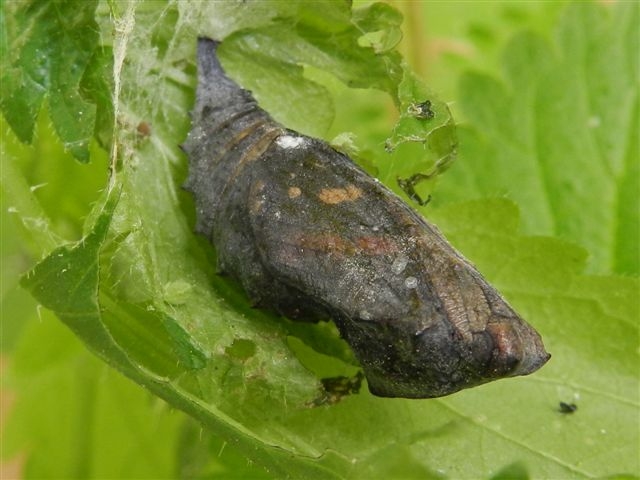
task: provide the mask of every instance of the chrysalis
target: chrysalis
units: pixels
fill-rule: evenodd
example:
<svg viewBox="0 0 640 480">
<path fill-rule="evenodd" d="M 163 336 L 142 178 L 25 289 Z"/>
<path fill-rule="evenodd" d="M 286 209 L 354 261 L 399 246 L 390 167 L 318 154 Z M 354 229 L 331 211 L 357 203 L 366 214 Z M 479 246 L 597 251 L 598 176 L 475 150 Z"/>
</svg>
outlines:
<svg viewBox="0 0 640 480">
<path fill-rule="evenodd" d="M 183 148 L 189 157 L 190 169 L 186 187 L 194 195 L 197 212 L 196 230 L 210 239 L 217 251 L 220 271 L 238 279 L 255 306 L 269 308 L 292 319 L 311 321 L 332 319 L 361 364 L 371 392 L 377 396 L 417 398 L 438 397 L 499 378 L 533 373 L 549 359 L 538 333 L 522 320 L 466 259 L 451 247 L 439 231 L 400 199 L 327 143 L 282 127 L 258 106 L 252 95 L 226 76 L 216 56 L 218 42 L 201 37 L 198 42 L 198 83 L 192 129 Z"/>
</svg>

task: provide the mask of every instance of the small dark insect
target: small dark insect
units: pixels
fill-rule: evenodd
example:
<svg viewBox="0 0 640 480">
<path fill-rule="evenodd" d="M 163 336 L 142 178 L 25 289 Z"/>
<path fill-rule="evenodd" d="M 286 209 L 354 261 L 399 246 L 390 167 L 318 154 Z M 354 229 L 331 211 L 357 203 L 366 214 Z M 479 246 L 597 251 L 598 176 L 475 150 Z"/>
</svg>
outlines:
<svg viewBox="0 0 640 480">
<path fill-rule="evenodd" d="M 251 94 L 226 76 L 215 54 L 219 43 L 202 37 L 198 43 L 198 83 L 192 129 L 183 148 L 189 157 L 190 171 L 185 187 L 194 193 L 197 213 L 196 231 L 208 237 L 216 248 L 220 271 L 238 279 L 255 306 L 269 308 L 294 320 L 313 321 L 332 319 L 360 362 L 372 393 L 379 396 L 417 398 L 437 397 L 503 377 L 531 374 L 549 359 L 538 333 L 522 320 L 466 259 L 453 249 L 436 228 L 350 160 L 323 141 L 299 134 L 276 123 L 256 102 Z"/>
<path fill-rule="evenodd" d="M 559 412 L 565 414 L 570 414 L 575 412 L 578 408 L 576 404 L 572 403 L 559 402 Z"/>
<path fill-rule="evenodd" d="M 419 119 L 430 119 L 434 118 L 435 114 L 431 108 L 433 104 L 428 100 L 423 101 L 425 102 L 411 104 L 408 109 L 408 113 L 415 117 Z"/>
</svg>

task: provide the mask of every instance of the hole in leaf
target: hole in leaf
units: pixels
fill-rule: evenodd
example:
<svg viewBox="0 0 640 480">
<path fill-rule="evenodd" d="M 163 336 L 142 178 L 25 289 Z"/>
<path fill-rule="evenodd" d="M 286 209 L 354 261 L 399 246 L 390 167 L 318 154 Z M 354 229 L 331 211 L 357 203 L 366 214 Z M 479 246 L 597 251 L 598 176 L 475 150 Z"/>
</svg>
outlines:
<svg viewBox="0 0 640 480">
<path fill-rule="evenodd" d="M 254 342 L 250 340 L 246 339 L 236 339 L 230 346 L 226 347 L 225 352 L 228 355 L 233 358 L 241 361 L 245 361 L 253 356 L 256 352 L 256 346 Z"/>
</svg>

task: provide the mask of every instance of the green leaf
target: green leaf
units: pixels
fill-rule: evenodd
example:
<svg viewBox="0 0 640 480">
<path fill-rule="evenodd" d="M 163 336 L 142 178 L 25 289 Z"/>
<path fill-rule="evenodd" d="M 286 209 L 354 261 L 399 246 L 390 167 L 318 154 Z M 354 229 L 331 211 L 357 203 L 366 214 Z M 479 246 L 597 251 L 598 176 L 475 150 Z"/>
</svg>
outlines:
<svg viewBox="0 0 640 480">
<path fill-rule="evenodd" d="M 21 392 L 21 398 L 12 410 L 3 433 L 3 459 L 29 454 L 22 465 L 22 478 L 170 478 L 176 469 L 176 454 L 182 418 L 148 393 L 110 368 L 92 354 L 49 311 L 43 310 L 39 319 L 30 323 L 12 358 L 12 367 L 4 386 Z"/>
<path fill-rule="evenodd" d="M 460 90 L 462 110 L 469 121 L 468 129 L 461 131 L 461 160 L 441 186 L 441 195 L 451 198 L 471 198 L 481 195 L 508 195 L 522 206 L 525 232 L 557 236 L 584 245 L 591 254 L 589 270 L 600 273 L 638 274 L 640 270 L 640 211 L 637 207 L 640 185 L 638 66 L 640 54 L 636 26 L 640 20 L 638 4 L 623 2 L 613 8 L 589 3 L 576 3 L 566 10 L 557 29 L 557 38 L 554 47 L 535 34 L 523 33 L 512 40 L 503 57 L 506 74 L 504 81 L 487 74 L 470 73 L 463 77 Z"/>
<path fill-rule="evenodd" d="M 516 463 L 506 467 L 499 472 L 495 475 L 491 477 L 491 480 L 529 480 L 529 476 L 525 467 L 518 463 Z"/>
<path fill-rule="evenodd" d="M 411 197 L 419 198 L 414 192 L 413 185 L 442 172 L 455 157 L 456 139 L 449 107 L 424 85 L 401 59 L 397 51 L 391 49 L 399 40 L 398 27 L 402 16 L 390 6 L 377 3 L 350 12 L 345 2 L 297 2 L 294 8 L 282 11 L 268 24 L 259 28 L 239 30 L 227 37 L 218 52 L 227 71 L 247 88 L 254 91 L 260 103 L 287 127 L 315 136 L 325 136 L 334 116 L 333 103 L 328 97 L 327 89 L 316 84 L 314 80 L 305 77 L 304 65 L 333 76 L 350 88 L 374 88 L 388 93 L 399 110 L 400 116 L 392 134 L 385 143 L 386 152 L 392 152 L 404 144 L 410 144 L 394 155 L 394 159 L 417 156 L 417 160 L 395 164 L 404 167 L 395 172 L 395 176 L 410 177 L 417 172 L 422 172 L 405 191 Z M 387 154 L 386 159 L 377 162 L 383 177 L 388 175 L 388 166 L 392 164 Z M 429 116 L 421 116 L 415 113 L 416 105 L 428 105 Z M 288 98 L 284 106 L 277 98 Z"/>
<path fill-rule="evenodd" d="M 85 162 L 89 159 L 89 142 L 93 135 L 96 116 L 96 105 L 83 97 L 79 87 L 84 74 L 90 63 L 99 38 L 98 24 L 93 20 L 98 1 L 71 1 L 67 2 L 3 2 L 1 17 L 4 33 L 2 44 L 2 92 L 0 104 L 3 114 L 20 140 L 24 142 L 31 142 L 37 116 L 44 98 L 48 99 L 50 115 L 59 136 L 68 150 L 79 160 Z M 105 92 L 104 86 L 96 85 L 97 91 Z M 102 103 L 108 112 L 109 103 Z"/>
<path fill-rule="evenodd" d="M 101 321 L 97 299 L 99 274 L 98 259 L 99 252 L 109 230 L 112 215 L 118 197 L 113 193 L 109 198 L 104 210 L 98 218 L 91 233 L 74 246 L 62 246 L 52 252 L 21 280 L 21 285 L 29 291 L 41 305 L 53 311 L 79 336 L 90 339 L 98 354 L 115 362 L 122 362 L 122 352 L 110 346 L 109 335 Z"/>
<path fill-rule="evenodd" d="M 401 146 L 405 147 L 395 152 L 396 159 L 406 160 L 387 164 L 393 165 L 398 183 L 408 196 L 422 205 L 426 203 L 414 188 L 422 181 L 433 179 L 439 174 L 445 171 L 455 159 L 457 146 L 457 139 L 454 122 L 448 107 L 445 103 L 435 100 L 434 94 L 405 66 L 403 78 L 398 87 L 398 95 L 400 103 L 400 117 L 395 126 L 391 136 L 385 141 L 385 148 L 390 152 Z"/>
<path fill-rule="evenodd" d="M 241 436 L 254 436 L 229 417 L 229 426 L 219 421 L 227 415 L 221 412 L 211 415 L 216 408 L 212 403 L 205 408 L 206 398 L 215 393 L 213 384 L 200 383 L 205 379 L 222 374 L 226 387 L 237 393 L 233 386 L 244 388 L 241 367 L 244 362 L 213 355 L 215 350 L 209 349 L 211 358 L 206 370 L 198 371 L 204 366 L 205 358 L 196 345 L 199 340 L 161 312 L 144 314 L 129 307 L 129 312 L 123 312 L 127 302 L 115 306 L 107 291 L 98 297 L 100 274 L 99 261 L 116 205 L 121 197 L 113 191 L 108 195 L 105 205 L 88 235 L 75 245 L 61 247 L 55 250 L 22 279 L 22 283 L 42 305 L 51 310 L 99 356 L 131 378 L 218 431 L 237 428 L 246 431 L 238 436 L 234 434 L 225 438 L 238 440 Z M 281 471 L 288 454 L 276 450 L 265 455 L 262 460 L 276 471 Z M 246 393 L 254 401 L 259 398 L 263 405 L 270 400 L 258 378 L 257 384 Z M 271 450 L 268 442 L 260 446 L 251 441 L 244 443 L 245 454 L 255 448 Z M 301 459 L 299 468 L 313 472 L 317 468 L 310 466 L 305 468 L 306 460 Z M 296 367 L 286 368 L 287 358 L 280 358 L 289 374 Z M 162 317 L 159 323 L 160 329 L 154 323 L 158 316 Z M 296 381 L 292 375 L 288 381 Z"/>
<path fill-rule="evenodd" d="M 401 25 L 403 20 L 401 13 L 389 5 L 384 3 L 374 3 L 366 7 L 354 9 L 352 19 L 357 28 L 364 32 L 362 36 L 358 40 L 360 45 L 372 47 L 376 53 L 382 53 L 390 50 L 397 46 L 402 37 Z"/>
<path fill-rule="evenodd" d="M 147 476 L 162 476 L 170 467 L 166 448 L 177 453 L 176 474 L 189 478 L 271 475 L 277 478 L 590 478 L 637 473 L 639 440 L 634 421 L 639 415 L 637 278 L 584 275 L 588 251 L 557 238 L 522 235 L 517 205 L 504 199 L 452 202 L 424 210 L 452 241 L 541 333 L 554 358 L 534 376 L 496 382 L 440 399 L 419 401 L 375 398 L 364 389 L 334 405 L 313 406 L 321 393 L 320 378 L 353 373 L 352 360 L 330 324 L 311 326 L 296 324 L 251 308 L 239 286 L 214 274 L 215 253 L 209 244 L 192 233 L 194 203 L 179 187 L 185 176 L 185 160 L 178 148 L 189 127 L 188 111 L 193 103 L 195 36 L 204 34 L 246 44 L 257 58 L 255 71 L 247 61 L 240 84 L 254 74 L 283 80 L 290 74 L 323 78 L 306 67 L 345 68 L 345 78 L 372 68 L 371 88 L 391 82 L 396 95 L 403 75 L 379 69 L 379 55 L 348 24 L 354 21 L 344 3 L 234 2 L 147 4 L 117 2 L 97 20 L 106 30 L 118 24 L 113 40 L 116 77 L 113 107 L 120 119 L 114 134 L 117 165 L 108 192 L 87 219 L 83 241 L 55 248 L 23 282 L 45 307 L 51 308 L 95 354 L 146 389 L 198 421 L 217 436 L 200 438 L 199 428 L 188 422 L 178 434 L 172 423 L 156 440 L 164 461 Z M 115 427 L 110 448 L 97 442 L 92 450 L 103 470 L 73 464 L 87 457 L 51 445 L 34 449 L 29 460 L 43 464 L 30 475 L 38 478 L 52 460 L 45 455 L 66 455 L 58 475 L 144 477 L 134 466 L 109 469 L 110 458 L 120 458 L 129 434 Z M 259 99 L 285 117 L 295 111 L 282 99 L 304 104 L 305 91 L 315 91 L 314 104 L 328 107 L 324 90 L 310 90 L 308 81 L 269 90 L 276 82 L 267 78 Z M 497 173 L 500 157 L 474 156 L 483 144 L 467 133 L 461 137 L 462 170 L 475 174 L 460 185 L 488 183 Z M 111 382 L 78 409 L 72 402 L 78 397 L 67 378 L 52 376 L 41 392 L 70 396 L 61 411 L 72 412 L 78 429 L 95 425 L 83 412 L 107 395 Z M 367 115 L 386 109 L 379 91 L 353 91 L 350 96 L 376 105 L 351 112 L 348 105 L 333 104 L 353 121 L 380 126 L 381 118 Z M 495 115 L 495 96 L 473 97 L 489 133 L 500 127 L 517 134 L 519 117 Z M 400 153 L 387 164 L 384 179 L 393 181 L 398 171 L 421 171 L 420 160 Z M 54 433 L 59 416 L 37 415 L 28 437 Z M 42 347 L 41 364 L 59 355 L 86 361 L 72 345 L 68 351 L 60 341 L 58 353 Z M 458 199 L 461 193 L 446 186 L 455 168 L 442 177 L 439 198 Z M 6 189 L 11 202 L 14 190 L 25 207 L 40 200 L 27 189 Z M 369 28 L 394 28 L 388 10 L 377 6 L 384 15 Z M 24 357 L 28 358 L 53 336 L 46 330 Z M 557 411 L 559 402 L 575 403 L 579 410 L 568 416 Z M 283 40 L 294 40 L 295 62 L 288 61 Z M 142 389 L 133 409 L 134 419 L 144 411 Z M 12 159 L 12 179 L 29 169 Z M 57 188 L 76 189 L 61 177 L 51 177 Z M 256 38 L 273 49 L 263 58 Z M 151 127 L 145 136 L 135 131 L 141 121 Z M 382 141 L 375 153 L 376 166 L 382 165 Z M 149 421 L 133 427 L 147 437 Z M 468 158 L 480 158 L 485 169 L 470 165 Z M 77 388 L 93 384 L 78 375 Z M 404 93 L 423 91 L 408 82 Z M 44 393 L 39 395 L 41 410 L 47 406 Z M 326 38 L 340 39 L 332 50 Z M 421 94 L 405 104 L 424 102 Z M 227 51 L 230 68 L 236 51 Z M 388 120 L 382 139 L 393 129 Z M 334 92 L 334 85 L 327 81 L 326 92 Z"/>
</svg>

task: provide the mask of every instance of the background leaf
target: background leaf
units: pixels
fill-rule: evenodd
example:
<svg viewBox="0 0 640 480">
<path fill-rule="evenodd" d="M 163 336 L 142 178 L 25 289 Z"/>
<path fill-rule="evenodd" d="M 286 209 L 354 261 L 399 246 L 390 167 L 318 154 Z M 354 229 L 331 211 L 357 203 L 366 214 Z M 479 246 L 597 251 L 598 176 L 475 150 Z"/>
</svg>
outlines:
<svg viewBox="0 0 640 480">
<path fill-rule="evenodd" d="M 462 133 L 459 164 L 442 177 L 433 203 L 424 212 L 542 334 L 554 358 L 535 376 L 500 381 L 440 399 L 420 401 L 375 398 L 364 389 L 334 405 L 312 406 L 321 394 L 320 377 L 354 374 L 353 362 L 331 323 L 307 327 L 250 308 L 238 286 L 214 273 L 215 251 L 192 233 L 193 203 L 179 187 L 186 175 L 186 162 L 177 146 L 186 138 L 195 82 L 195 36 L 202 34 L 229 40 L 223 63 L 241 84 L 253 81 L 256 94 L 282 122 L 297 121 L 296 128 L 325 130 L 326 138 L 345 130 L 356 132 L 356 143 L 392 188 L 397 173 L 423 171 L 423 158 L 401 148 L 389 157 L 383 145 L 403 111 L 390 113 L 400 94 L 401 75 L 380 66 L 380 58 L 400 58 L 389 48 L 397 37 L 397 13 L 386 5 L 360 10 L 352 21 L 345 2 L 286 5 L 282 2 L 99 3 L 95 18 L 113 54 L 114 92 L 112 109 L 117 118 L 110 187 L 105 178 L 105 162 L 84 169 L 87 182 L 69 183 L 45 170 L 29 174 L 32 164 L 21 159 L 32 148 L 4 142 L 13 169 L 3 173 L 3 205 L 12 205 L 22 233 L 35 241 L 31 256 L 51 252 L 23 282 L 44 306 L 53 309 L 96 354 L 144 388 L 195 419 L 206 428 L 150 399 L 152 394 L 87 362 L 86 353 L 45 314 L 43 324 L 31 322 L 13 370 L 12 385 L 34 398 L 47 391 L 51 400 L 39 403 L 38 413 L 50 403 L 54 411 L 77 411 L 70 424 L 79 428 L 53 444 L 60 416 L 41 413 L 30 420 L 28 408 L 15 410 L 9 435 L 14 451 L 40 438 L 29 454 L 27 476 L 140 477 L 228 478 L 233 472 L 244 477 L 343 478 L 399 477 L 410 478 L 586 478 L 639 472 L 639 436 L 633 422 L 639 414 L 637 278 L 584 275 L 591 244 L 584 249 L 561 238 L 541 237 L 524 204 L 498 198 L 468 200 L 482 194 L 494 196 L 503 191 L 474 189 L 468 185 L 493 185 L 494 177 L 520 181 L 524 195 L 530 187 L 514 170 L 531 165 L 531 159 L 516 148 L 508 162 L 484 153 L 504 128 L 514 141 L 528 126 L 518 113 L 533 111 L 533 86 L 514 100 L 505 95 L 494 71 L 463 82 L 461 100 L 471 127 Z M 523 33 L 504 54 L 512 62 L 510 77 L 535 84 L 540 78 L 528 78 L 530 63 L 552 70 L 557 57 L 541 58 L 548 41 Z M 559 28 L 581 53 L 581 41 L 591 45 L 614 34 L 607 16 L 570 12 Z M 126 439 L 136 434 L 159 444 L 146 447 L 163 459 L 154 465 L 127 465 Z M 124 428 L 107 428 L 114 408 L 108 390 L 125 389 L 134 415 Z M 370 70 L 376 74 L 362 84 L 385 91 L 343 88 L 334 70 L 343 70 L 344 80 Z M 48 192 L 57 192 L 84 212 L 75 218 L 51 201 Z M 592 174 L 570 163 L 563 167 L 577 181 Z M 72 450 L 60 446 L 92 438 L 96 448 Z M 421 88 L 407 88 L 405 104 L 424 100 Z M 560 401 L 575 403 L 579 410 L 568 416 L 558 411 Z M 495 23 L 474 39 L 504 35 Z M 78 226 L 90 203 L 97 201 L 82 230 Z M 511 24 L 530 25 L 537 16 L 523 16 Z M 36 361 L 38 376 L 31 375 L 23 365 Z M 295 45 L 295 57 L 287 57 L 285 40 Z M 94 185 L 92 195 L 69 185 Z M 83 241 L 62 245 L 60 238 L 77 239 L 82 231 Z M 567 193 L 554 184 L 553 197 L 565 198 Z M 109 60 L 92 71 L 97 81 Z M 319 108 L 319 124 L 313 125 L 312 108 Z M 519 208 L 523 208 L 524 235 L 520 230 Z M 331 49 L 327 38 L 336 38 L 339 48 Z M 49 183 L 32 192 L 29 185 Z M 64 339 L 47 348 L 51 338 Z M 56 154 L 54 166 L 66 160 Z M 69 229 L 62 220 L 75 221 Z"/>
<path fill-rule="evenodd" d="M 589 270 L 600 273 L 638 274 L 640 267 L 640 211 L 637 200 L 640 189 L 640 159 L 638 131 L 638 60 L 640 54 L 636 28 L 640 18 L 637 4 L 625 3 L 613 10 L 591 4 L 574 4 L 565 11 L 556 31 L 555 49 L 539 36 L 527 32 L 515 37 L 507 47 L 503 57 L 506 81 L 487 74 L 469 73 L 462 77 L 460 94 L 461 108 L 470 124 L 462 132 L 461 151 L 463 168 L 455 168 L 440 187 L 441 195 L 450 198 L 471 198 L 481 195 L 507 195 L 517 201 L 523 210 L 523 226 L 528 233 L 558 236 L 585 246 L 590 252 Z"/>
<path fill-rule="evenodd" d="M 89 141 L 93 137 L 96 117 L 96 105 L 85 99 L 80 89 L 80 83 L 92 60 L 92 56 L 98 45 L 99 33 L 94 17 L 97 1 L 74 1 L 70 2 L 7 2 L 3 4 L 2 24 L 7 33 L 3 35 L 2 48 L 2 93 L 0 104 L 3 114 L 20 140 L 27 143 L 32 140 L 35 122 L 44 99 L 48 100 L 50 115 L 59 136 L 66 148 L 79 160 L 85 162 L 89 160 Z M 105 83 L 92 82 L 87 77 L 85 87 L 95 87 L 96 93 L 105 92 Z M 105 110 L 110 111 L 109 103 L 103 103 Z"/>
<path fill-rule="evenodd" d="M 21 391 L 21 397 L 12 413 L 4 434 L 3 455 L 27 452 L 27 459 L 23 468 L 23 478 L 170 478 L 177 469 L 177 447 L 184 418 L 160 400 L 154 399 L 147 393 L 96 358 L 51 314 L 45 310 L 38 322 L 32 322 L 25 332 L 15 352 L 10 380 L 13 386 Z M 146 453 L 139 459 L 141 450 Z"/>
</svg>

